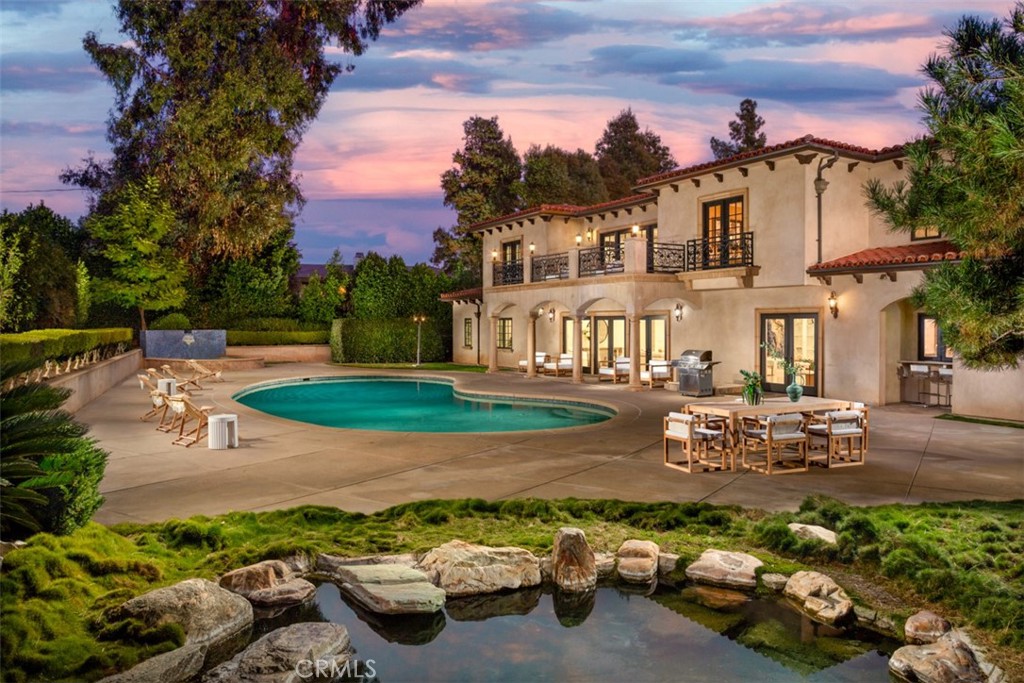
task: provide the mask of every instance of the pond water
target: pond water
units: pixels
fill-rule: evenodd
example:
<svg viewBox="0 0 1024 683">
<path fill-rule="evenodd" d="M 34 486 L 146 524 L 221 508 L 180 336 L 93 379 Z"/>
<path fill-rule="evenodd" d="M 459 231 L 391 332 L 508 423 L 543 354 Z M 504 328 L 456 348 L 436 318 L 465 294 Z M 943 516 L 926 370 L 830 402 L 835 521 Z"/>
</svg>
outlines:
<svg viewBox="0 0 1024 683">
<path fill-rule="evenodd" d="M 334 584 L 319 584 L 315 601 L 257 623 L 254 639 L 282 626 L 303 621 L 329 621 L 346 625 L 358 658 L 373 680 L 389 683 L 441 681 L 496 682 L 542 681 L 723 682 L 733 681 L 888 682 L 888 657 L 900 644 L 864 630 L 845 634 L 817 625 L 776 601 L 748 599 L 728 590 L 660 587 L 651 595 L 632 593 L 619 587 L 603 587 L 581 599 L 549 589 L 529 589 L 503 594 L 448 600 L 444 611 L 431 616 L 391 617 L 370 614 L 348 603 Z"/>
<path fill-rule="evenodd" d="M 575 402 L 461 394 L 445 380 L 426 381 L 406 378 L 357 377 L 353 378 L 311 378 L 278 382 L 250 387 L 234 395 L 233 399 L 249 407 L 280 417 L 323 426 L 386 431 L 419 432 L 498 432 L 552 429 L 590 425 L 609 419 L 616 411 L 598 405 Z"/>
</svg>

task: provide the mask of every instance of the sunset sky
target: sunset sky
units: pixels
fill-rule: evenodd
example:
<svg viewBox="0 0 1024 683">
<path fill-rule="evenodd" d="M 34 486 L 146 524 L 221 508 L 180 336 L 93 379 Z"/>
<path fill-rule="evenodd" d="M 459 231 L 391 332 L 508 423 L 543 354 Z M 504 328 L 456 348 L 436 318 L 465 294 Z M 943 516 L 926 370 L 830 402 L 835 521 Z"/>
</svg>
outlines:
<svg viewBox="0 0 1024 683">
<path fill-rule="evenodd" d="M 356 58 L 334 51 L 338 60 L 356 67 L 338 79 L 318 118 L 305 137 L 295 163 L 308 202 L 297 221 L 296 240 L 306 263 L 323 263 L 336 246 L 349 264 L 357 251 L 402 255 L 409 264 L 430 259 L 433 229 L 454 223 L 454 215 L 443 206 L 438 179 L 462 144 L 462 122 L 472 116 L 495 117 L 521 154 L 533 143 L 592 151 L 608 120 L 630 106 L 641 124 L 659 134 L 682 166 L 710 160 L 709 137 L 725 138 L 742 98 L 756 99 L 770 145 L 808 134 L 872 148 L 898 144 L 924 133 L 916 96 L 925 82 L 919 70 L 930 54 L 941 51 L 943 30 L 965 13 L 1003 20 L 1012 8 L 1012 0 L 895 0 L 888 2 L 692 0 L 428 0 L 386 29 L 363 56 Z M 114 95 L 80 46 L 86 31 L 96 31 L 102 43 L 122 41 L 110 1 L 1 0 L 0 11 L 0 198 L 3 208 L 18 211 L 40 201 L 75 221 L 85 210 L 84 194 L 61 185 L 57 175 L 93 150 L 100 158 L 110 155 L 104 129 Z"/>
</svg>

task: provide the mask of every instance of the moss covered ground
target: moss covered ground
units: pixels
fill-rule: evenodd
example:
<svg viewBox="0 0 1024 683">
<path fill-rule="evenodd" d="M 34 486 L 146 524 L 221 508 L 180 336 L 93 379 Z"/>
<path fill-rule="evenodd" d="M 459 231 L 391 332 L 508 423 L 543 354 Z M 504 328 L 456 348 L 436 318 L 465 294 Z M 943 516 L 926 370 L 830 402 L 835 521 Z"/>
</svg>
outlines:
<svg viewBox="0 0 1024 683">
<path fill-rule="evenodd" d="M 550 551 L 555 530 L 566 525 L 582 527 L 595 550 L 615 550 L 627 537 L 654 540 L 665 551 L 681 554 L 681 567 L 710 547 L 750 552 L 766 562 L 765 571 L 791 572 L 810 567 L 852 580 L 845 584 L 855 599 L 879 607 L 873 587 L 889 598 L 883 608 L 900 620 L 927 606 L 970 629 L 977 640 L 993 648 L 991 657 L 1019 681 L 1024 664 L 1024 502 L 971 502 L 856 508 L 826 498 L 808 498 L 796 513 L 774 513 L 698 503 L 633 503 L 611 500 L 426 501 L 397 506 L 370 516 L 311 506 L 263 513 L 237 513 L 142 525 L 126 524 L 108 528 L 92 524 L 65 538 L 42 534 L 5 558 L 0 573 L 0 653 L 4 680 L 94 680 L 178 645 L 183 637 L 179 628 L 146 629 L 130 623 L 112 623 L 103 612 L 132 596 L 191 577 L 214 578 L 228 570 L 265 559 L 322 552 L 340 555 L 425 551 L 454 538 L 493 545 L 517 545 L 541 554 Z M 792 520 L 836 529 L 840 543 L 833 547 L 796 538 L 785 525 Z"/>
</svg>

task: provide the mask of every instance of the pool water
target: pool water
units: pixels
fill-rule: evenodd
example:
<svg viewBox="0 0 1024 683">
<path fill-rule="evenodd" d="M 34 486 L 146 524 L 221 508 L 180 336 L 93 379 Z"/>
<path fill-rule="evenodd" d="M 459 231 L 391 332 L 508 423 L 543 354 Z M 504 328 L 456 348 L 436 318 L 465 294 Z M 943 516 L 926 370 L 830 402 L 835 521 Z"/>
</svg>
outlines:
<svg viewBox="0 0 1024 683">
<path fill-rule="evenodd" d="M 313 378 L 254 387 L 239 392 L 233 398 L 244 405 L 280 417 L 323 426 L 386 431 L 417 432 L 497 432 L 558 429 L 596 424 L 614 416 L 614 410 L 591 404 L 506 398 L 498 396 L 477 397 L 459 394 L 449 382 L 408 379 L 374 378 L 343 379 L 329 378 Z"/>
<path fill-rule="evenodd" d="M 427 616 L 390 617 L 370 614 L 346 602 L 334 584 L 319 584 L 315 601 L 256 624 L 253 640 L 281 626 L 306 621 L 328 621 L 345 625 L 364 671 L 387 683 L 414 682 L 550 681 L 713 682 L 733 681 L 843 683 L 889 682 L 888 658 L 898 643 L 864 631 L 837 636 L 830 628 L 814 624 L 780 603 L 768 600 L 743 598 L 726 609 L 709 609 L 693 598 L 693 589 L 660 588 L 651 595 L 635 594 L 616 587 L 605 587 L 579 597 L 539 588 L 503 594 L 448 600 L 443 612 Z"/>
</svg>

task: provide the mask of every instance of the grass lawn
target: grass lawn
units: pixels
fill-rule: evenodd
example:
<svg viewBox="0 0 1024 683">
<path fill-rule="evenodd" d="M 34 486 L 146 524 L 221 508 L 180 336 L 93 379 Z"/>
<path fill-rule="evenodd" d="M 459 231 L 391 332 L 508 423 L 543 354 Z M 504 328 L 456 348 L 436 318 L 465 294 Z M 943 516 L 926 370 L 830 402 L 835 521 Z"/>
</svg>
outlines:
<svg viewBox="0 0 1024 683">
<path fill-rule="evenodd" d="M 969 629 L 977 643 L 990 646 L 990 658 L 1007 672 L 1009 681 L 1024 681 L 1024 505 L 1020 502 L 972 502 L 855 508 L 827 498 L 808 498 L 797 513 L 774 513 L 700 503 L 633 503 L 611 500 L 426 501 L 398 506 L 370 515 L 311 506 L 263 513 L 238 513 L 142 525 L 128 524 L 107 528 L 93 523 L 68 537 L 36 535 L 26 547 L 5 557 L 0 575 L 3 680 L 93 680 L 180 645 L 184 636 L 176 624 L 149 630 L 139 624 L 106 620 L 104 611 L 135 595 L 191 577 L 215 579 L 226 571 L 265 559 L 322 552 L 350 556 L 373 553 L 422 552 L 455 538 L 492 545 L 517 545 L 538 553 L 550 552 L 556 529 L 568 525 L 583 528 L 594 550 L 613 551 L 627 538 L 649 539 L 681 557 L 680 570 L 708 547 L 752 552 L 766 563 L 764 570 L 788 573 L 811 567 L 833 576 L 855 599 L 893 616 L 897 622 L 926 607 Z M 797 539 L 785 525 L 792 520 L 821 525 L 838 531 L 838 546 Z"/>
</svg>

